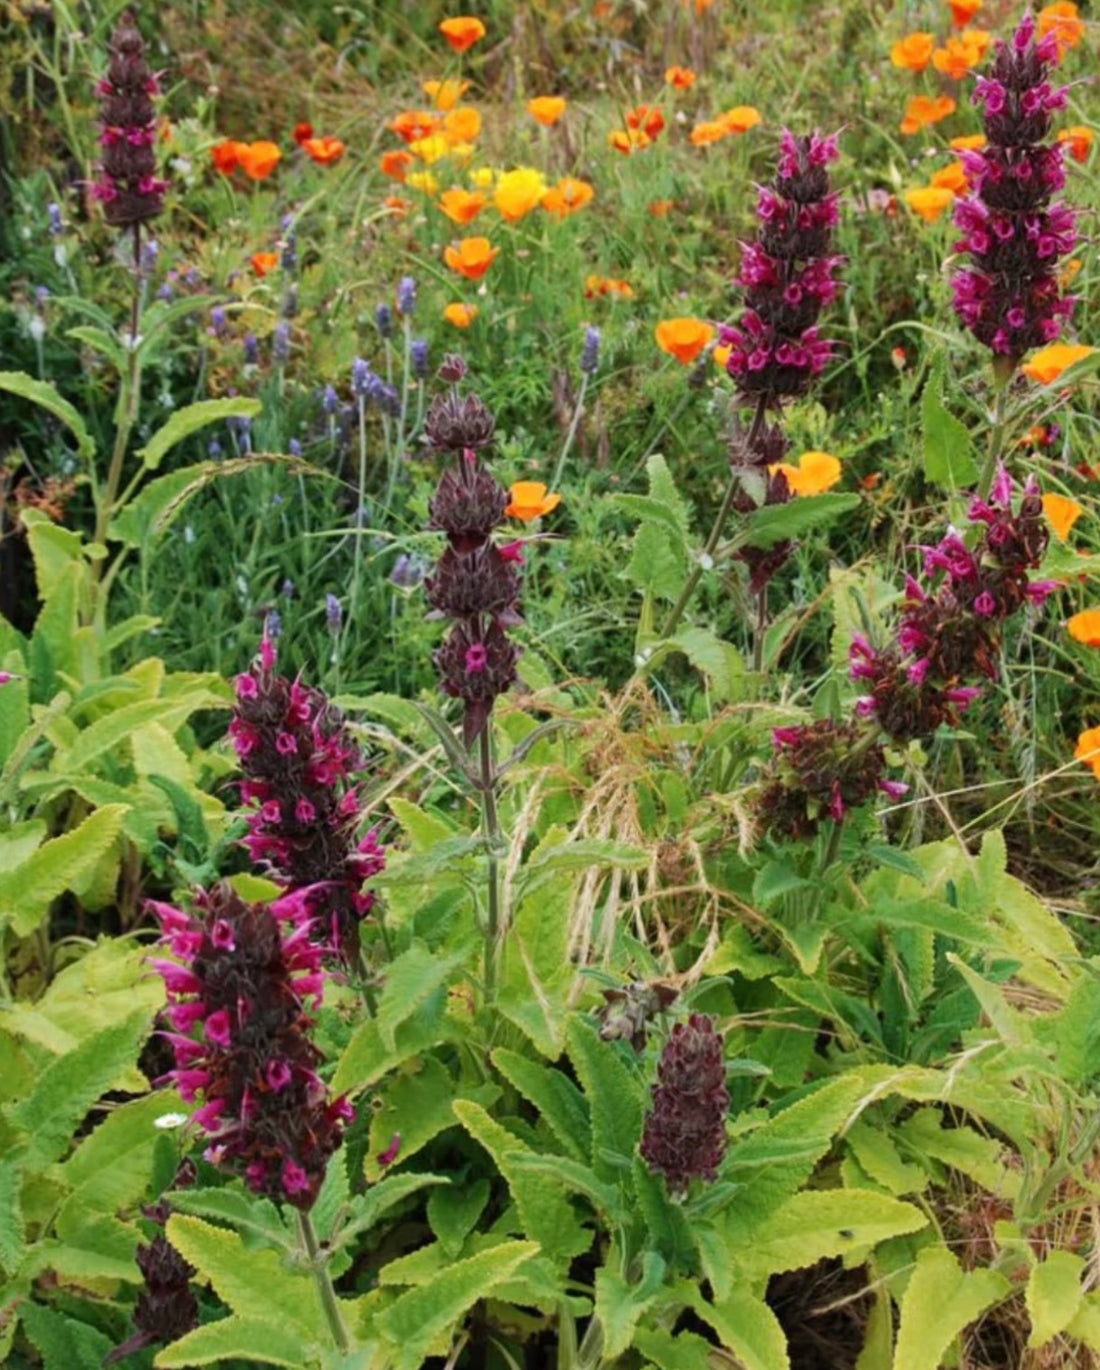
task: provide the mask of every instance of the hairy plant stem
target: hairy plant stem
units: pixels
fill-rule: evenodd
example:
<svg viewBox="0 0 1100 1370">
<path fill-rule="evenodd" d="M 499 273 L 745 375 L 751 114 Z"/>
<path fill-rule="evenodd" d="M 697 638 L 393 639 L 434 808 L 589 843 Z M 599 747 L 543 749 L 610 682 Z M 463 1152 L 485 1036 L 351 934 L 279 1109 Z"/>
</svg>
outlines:
<svg viewBox="0 0 1100 1370">
<path fill-rule="evenodd" d="M 713 562 L 713 556 L 732 508 L 740 483 L 740 471 L 734 467 L 723 500 L 703 550 L 689 576 L 678 599 L 666 619 L 659 636 L 667 639 L 675 630 L 694 592 L 703 573 Z M 767 401 L 760 399 L 757 404 L 745 446 L 750 452 L 754 448 L 764 422 Z"/>
<path fill-rule="evenodd" d="M 308 1213 L 297 1210 L 298 1227 L 303 1246 L 312 1268 L 327 1322 L 338 1350 L 345 1356 L 351 1351 L 351 1343 L 340 1310 L 326 1261 L 321 1255 L 316 1233 Z"/>
<path fill-rule="evenodd" d="M 106 481 L 97 504 L 93 541 L 99 545 L 105 542 L 111 517 L 115 508 L 131 433 L 137 418 L 140 396 L 141 367 L 138 350 L 138 340 L 143 292 L 141 276 L 141 222 L 132 225 L 134 281 L 127 348 L 127 368 L 122 378 L 115 439 Z M 93 591 L 97 588 L 102 574 L 103 561 L 98 559 L 90 566 Z M 94 593 L 90 616 L 95 619 L 97 611 Z"/>
<path fill-rule="evenodd" d="M 764 643 L 768 609 L 768 587 L 766 583 L 760 588 L 757 597 L 757 618 L 753 642 L 753 655 L 752 668 L 754 672 L 759 673 L 763 668 Z"/>
<path fill-rule="evenodd" d="M 348 622 L 357 621 L 358 602 L 360 589 L 363 521 L 366 481 L 367 452 L 366 417 L 366 397 L 360 394 L 357 398 L 359 437 L 359 454 L 357 492 L 356 497 L 357 501 L 354 524 L 355 534 L 353 553 L 353 567 Z"/>
<path fill-rule="evenodd" d="M 482 803 L 482 827 L 487 853 L 487 916 L 484 973 L 485 999 L 490 1006 L 495 1000 L 498 944 L 500 929 L 500 901 L 498 851 L 501 837 L 492 752 L 490 720 L 486 719 L 479 737 L 480 771 L 479 787 Z"/>
<path fill-rule="evenodd" d="M 578 430 L 580 420 L 584 412 L 584 403 L 590 377 L 587 371 L 582 374 L 581 383 L 571 420 L 553 475 L 550 490 L 559 490 L 566 461 Z"/>
<path fill-rule="evenodd" d="M 1007 426 L 1006 422 L 1008 391 L 1016 364 L 1012 359 L 996 358 L 993 363 L 994 385 L 994 405 L 986 457 L 979 484 L 979 497 L 983 500 L 988 498 L 996 473 L 997 466 L 1001 458 Z"/>
</svg>

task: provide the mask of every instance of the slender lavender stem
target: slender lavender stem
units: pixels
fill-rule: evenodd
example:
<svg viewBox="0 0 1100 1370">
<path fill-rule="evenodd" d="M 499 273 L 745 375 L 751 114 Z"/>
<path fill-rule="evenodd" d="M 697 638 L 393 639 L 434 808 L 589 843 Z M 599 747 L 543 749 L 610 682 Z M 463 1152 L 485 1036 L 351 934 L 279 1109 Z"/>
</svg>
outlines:
<svg viewBox="0 0 1100 1370">
<path fill-rule="evenodd" d="M 555 491 L 559 489 L 566 461 L 578 430 L 580 420 L 584 412 L 584 403 L 589 381 L 589 373 L 585 371 L 582 375 L 580 388 L 570 425 L 565 438 L 554 472 L 550 488 Z"/>
</svg>

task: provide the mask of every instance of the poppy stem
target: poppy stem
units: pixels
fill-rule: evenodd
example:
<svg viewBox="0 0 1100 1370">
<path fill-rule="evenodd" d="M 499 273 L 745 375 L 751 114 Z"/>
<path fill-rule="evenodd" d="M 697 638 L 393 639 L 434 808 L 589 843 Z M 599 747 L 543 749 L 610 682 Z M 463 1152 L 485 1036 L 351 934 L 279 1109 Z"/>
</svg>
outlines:
<svg viewBox="0 0 1100 1370">
<path fill-rule="evenodd" d="M 720 540 L 741 483 L 739 469 L 733 469 L 722 503 L 703 550 L 690 574 L 678 599 L 666 619 L 660 634 L 662 638 L 669 638 L 676 628 L 705 570 L 710 569 L 713 564 L 713 555 Z M 767 403 L 763 397 L 758 399 L 745 447 L 750 454 L 754 449 L 764 423 Z"/>
<path fill-rule="evenodd" d="M 584 412 L 584 403 L 589 380 L 589 373 L 585 371 L 582 375 L 580 388 L 569 427 L 556 465 L 550 487 L 552 491 L 559 490 L 565 464 L 578 430 L 580 420 Z"/>
</svg>

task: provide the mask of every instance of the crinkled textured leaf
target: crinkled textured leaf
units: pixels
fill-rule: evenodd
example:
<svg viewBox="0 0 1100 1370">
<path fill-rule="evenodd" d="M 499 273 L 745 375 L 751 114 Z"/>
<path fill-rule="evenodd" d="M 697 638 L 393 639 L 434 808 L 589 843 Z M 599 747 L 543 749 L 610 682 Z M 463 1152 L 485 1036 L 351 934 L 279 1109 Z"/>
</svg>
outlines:
<svg viewBox="0 0 1100 1370">
<path fill-rule="evenodd" d="M 895 1352 L 894 1370 L 937 1370 L 953 1340 L 993 1304 L 1010 1292 L 1010 1283 L 1001 1273 L 986 1269 L 964 1272 L 954 1255 L 944 1246 L 937 1244 L 921 1251 L 901 1301 L 899 1327 Z"/>
<path fill-rule="evenodd" d="M 1077 1314 L 1084 1298 L 1083 1278 L 1088 1267 L 1082 1258 L 1064 1250 L 1054 1250 L 1031 1270 L 1025 1294 L 1025 1300 L 1031 1327 L 1028 1346 L 1035 1348 L 1045 1345 L 1066 1330 Z"/>
</svg>

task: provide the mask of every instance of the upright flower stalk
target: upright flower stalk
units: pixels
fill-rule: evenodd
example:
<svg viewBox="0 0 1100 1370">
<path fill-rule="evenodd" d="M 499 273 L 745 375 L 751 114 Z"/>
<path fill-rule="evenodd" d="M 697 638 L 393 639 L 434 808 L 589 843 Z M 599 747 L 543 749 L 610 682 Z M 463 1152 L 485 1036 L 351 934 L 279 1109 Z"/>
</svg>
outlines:
<svg viewBox="0 0 1100 1370">
<path fill-rule="evenodd" d="M 362 814 L 355 778 L 364 765 L 361 753 L 342 716 L 321 691 L 276 673 L 276 647 L 270 636 L 264 636 L 258 658 L 235 682 L 237 700 L 229 730 L 245 778 L 240 783 L 241 800 L 250 806 L 245 844 L 252 858 L 289 894 L 296 893 L 332 955 L 349 965 L 360 955 L 359 926 L 375 905 L 375 896 L 362 888 L 364 882 L 384 868 L 385 858 L 375 827 L 357 839 Z"/>
<path fill-rule="evenodd" d="M 505 520 L 510 495 L 485 466 L 479 454 L 493 443 L 494 418 L 475 393 L 461 394 L 458 387 L 467 370 L 460 357 L 447 357 L 439 375 L 451 388 L 433 400 L 425 421 L 425 432 L 435 451 L 451 456 L 455 464 L 443 473 L 430 504 L 431 527 L 445 533 L 448 545 L 424 585 L 433 616 L 450 619 L 454 625 L 433 658 L 445 693 L 464 702 L 462 737 L 467 750 L 479 744 L 478 781 L 488 862 L 485 974 L 486 998 L 491 1001 L 495 988 L 500 921 L 498 856 L 501 840 L 497 796 L 499 780 L 493 761 L 489 721 L 495 700 L 516 682 L 520 650 L 510 639 L 507 632 L 521 621 L 517 608 L 522 552 L 518 543 L 499 546 L 491 535 Z"/>
<path fill-rule="evenodd" d="M 830 251 L 837 214 L 837 194 L 831 190 L 828 166 L 839 157 L 837 138 L 814 133 L 800 138 L 784 129 L 774 184 L 760 189 L 756 213 L 761 227 L 756 241 L 743 245 L 739 283 L 746 306 L 738 325 L 720 328 L 719 343 L 730 350 L 725 368 L 737 387 L 736 404 L 753 412 L 749 429 L 737 429 L 730 448 L 731 481 L 703 552 L 663 627 L 663 637 L 673 633 L 705 569 L 711 565 L 731 510 L 747 513 L 763 504 L 786 503 L 792 494 L 782 473 L 768 479 L 768 469 L 782 462 L 789 445 L 779 425 L 769 420 L 785 403 L 806 393 L 832 355 L 832 344 L 821 336 L 818 322 L 822 310 L 835 299 L 840 287 L 833 275 L 843 259 Z M 756 654 L 758 667 L 765 619 L 767 582 L 789 554 L 790 543 L 782 543 L 765 550 L 746 546 L 737 555 L 750 569 L 750 586 L 760 605 Z"/>
<path fill-rule="evenodd" d="M 1053 114 L 1067 106 L 1067 87 L 1053 88 L 1049 77 L 1061 54 L 1055 33 L 1038 37 L 1036 22 L 1028 12 L 1009 43 L 999 39 L 989 73 L 979 79 L 971 99 L 983 109 L 986 147 L 960 153 L 971 191 L 956 202 L 955 222 L 963 234 L 956 247 L 969 256 L 969 264 L 956 272 L 952 281 L 955 311 L 963 323 L 993 353 L 996 399 L 989 454 L 979 493 L 988 495 L 1003 446 L 1007 384 L 1028 350 L 1054 341 L 1073 313 L 1075 298 L 1063 295 L 1059 277 L 1059 260 L 1071 252 L 1077 239 L 1074 211 L 1052 198 L 1065 185 L 1064 144 L 1049 141 Z"/>
</svg>

